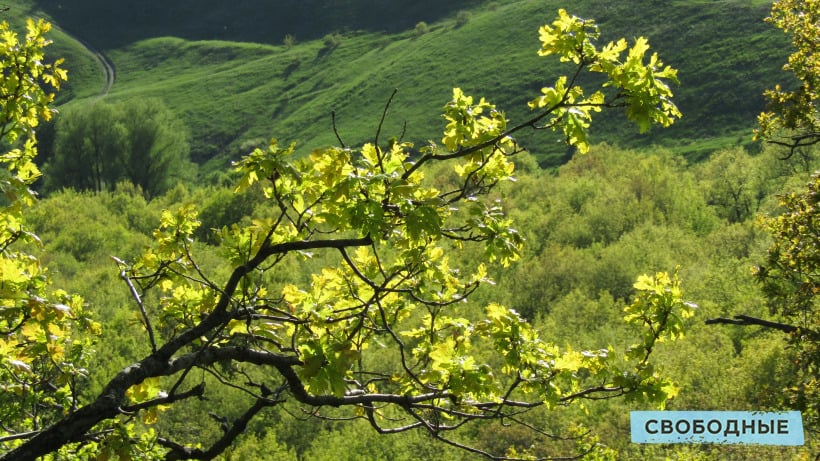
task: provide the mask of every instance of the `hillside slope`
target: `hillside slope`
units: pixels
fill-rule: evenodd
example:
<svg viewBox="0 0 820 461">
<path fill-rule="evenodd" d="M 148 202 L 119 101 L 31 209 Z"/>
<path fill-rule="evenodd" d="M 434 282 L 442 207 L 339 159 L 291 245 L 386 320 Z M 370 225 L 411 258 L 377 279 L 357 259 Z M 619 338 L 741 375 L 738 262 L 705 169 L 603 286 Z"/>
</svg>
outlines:
<svg viewBox="0 0 820 461">
<path fill-rule="evenodd" d="M 158 17 L 152 27 L 140 29 L 131 22 L 104 22 L 127 7 L 93 8 L 94 1 L 77 2 L 70 14 L 54 6 L 57 2 L 41 0 L 35 4 L 64 27 L 78 28 L 95 47 L 106 51 L 116 65 L 118 78 L 109 98 L 160 97 L 185 120 L 191 130 L 194 160 L 204 162 L 217 157 L 235 157 L 250 145 L 273 136 L 285 141 L 296 140 L 309 147 L 337 142 L 331 127 L 330 113 L 336 111 L 340 136 L 349 144 L 361 142 L 373 136 L 384 105 L 394 88 L 399 89 L 384 133 L 419 142 L 439 138 L 438 113 L 455 85 L 469 93 L 486 96 L 516 120 L 526 115 L 526 102 L 563 70 L 556 62 L 536 56 L 538 27 L 549 20 L 565 2 L 537 0 L 494 2 L 471 9 L 467 24 L 457 24 L 452 13 L 431 25 L 430 32 L 418 37 L 412 29 L 390 34 L 361 29 L 341 35 L 337 46 L 326 46 L 321 40 L 305 41 L 288 48 L 280 44 L 238 42 L 232 40 L 265 38 L 256 25 L 279 16 L 247 15 L 259 1 L 238 2 L 234 14 L 212 2 L 202 2 L 203 8 L 190 8 L 177 28 Z M 676 89 L 676 99 L 685 116 L 674 128 L 639 136 L 618 117 L 607 116 L 595 126 L 594 139 L 633 147 L 662 143 L 694 159 L 720 146 L 748 143 L 756 115 L 763 107 L 762 91 L 782 78 L 780 68 L 788 53 L 784 37 L 762 21 L 770 8 L 766 3 L 745 1 L 607 2 L 589 0 L 575 2 L 571 12 L 597 19 L 606 38 L 647 36 L 666 63 L 679 68 L 682 85 Z M 549 165 L 561 162 L 566 149 L 526 132 L 520 138 Z M 189 40 L 213 32 L 208 17 L 244 26 L 242 33 L 219 32 L 231 41 Z M 330 6 L 360 8 L 366 1 L 317 1 L 317 18 L 329 18 Z M 396 29 L 405 23 L 385 21 L 385 29 Z M 174 10 L 183 8 L 185 2 L 175 3 Z M 146 9 L 158 2 L 140 3 Z M 328 33 L 317 26 L 315 35 Z"/>
</svg>

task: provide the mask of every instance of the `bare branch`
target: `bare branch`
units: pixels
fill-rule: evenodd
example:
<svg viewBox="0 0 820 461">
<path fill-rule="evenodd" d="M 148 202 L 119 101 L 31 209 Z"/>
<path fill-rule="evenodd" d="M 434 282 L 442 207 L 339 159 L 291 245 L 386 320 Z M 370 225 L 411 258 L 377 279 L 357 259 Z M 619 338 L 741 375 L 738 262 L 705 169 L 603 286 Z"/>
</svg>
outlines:
<svg viewBox="0 0 820 461">
<path fill-rule="evenodd" d="M 140 295 L 131 279 L 128 275 L 124 267 L 124 262 L 117 258 L 113 257 L 114 260 L 120 268 L 120 277 L 127 285 L 139 309 L 148 334 L 152 352 L 154 354 L 157 350 L 157 346 L 153 329 Z"/>
<path fill-rule="evenodd" d="M 398 88 L 394 89 L 385 106 L 378 125 L 374 139 L 374 147 L 376 150 L 379 163 L 379 167 L 382 173 L 384 173 L 384 169 L 382 161 L 382 154 L 381 150 L 379 146 L 379 140 L 383 125 L 390 107 L 394 98 L 398 91 Z"/>
<path fill-rule="evenodd" d="M 332 128 L 335 135 L 339 143 L 341 148 L 346 148 L 346 146 L 341 137 L 337 128 L 336 119 L 336 113 L 335 111 L 331 111 Z"/>
<path fill-rule="evenodd" d="M 777 330 L 787 333 L 791 333 L 801 329 L 798 327 L 793 325 L 770 321 L 745 315 L 736 315 L 733 319 L 723 318 L 721 317 L 712 319 L 708 319 L 704 322 L 707 324 L 728 324 L 746 326 L 753 325 L 760 326 Z"/>
<path fill-rule="evenodd" d="M 0 444 L 8 441 L 16 440 L 27 439 L 34 437 L 42 431 L 29 431 L 31 432 L 18 433 L 0 437 Z"/>
<path fill-rule="evenodd" d="M 783 138 L 788 140 L 784 141 L 773 139 L 767 139 L 768 143 L 788 148 L 789 152 L 784 159 L 791 158 L 793 155 L 799 148 L 811 146 L 820 143 L 820 133 L 814 131 Z"/>
<path fill-rule="evenodd" d="M 161 445 L 171 450 L 166 457 L 166 461 L 173 461 L 185 459 L 210 460 L 218 456 L 235 441 L 238 436 L 243 433 L 249 421 L 260 411 L 264 408 L 276 405 L 282 402 L 281 400 L 263 398 L 259 398 L 247 411 L 226 428 L 222 437 L 215 442 L 209 449 L 205 450 L 194 448 L 185 447 L 181 445 L 164 438 L 158 438 L 157 442 Z M 219 420 L 227 425 L 227 420 Z"/>
</svg>

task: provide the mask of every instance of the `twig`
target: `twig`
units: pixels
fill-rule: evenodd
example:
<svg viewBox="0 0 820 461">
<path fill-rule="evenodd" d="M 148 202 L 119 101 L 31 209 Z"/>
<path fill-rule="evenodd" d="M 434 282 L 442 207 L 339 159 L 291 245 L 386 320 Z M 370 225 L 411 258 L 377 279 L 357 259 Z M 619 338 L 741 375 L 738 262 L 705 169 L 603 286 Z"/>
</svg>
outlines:
<svg viewBox="0 0 820 461">
<path fill-rule="evenodd" d="M 139 294 L 135 286 L 130 278 L 127 274 L 125 268 L 122 268 L 120 272 L 120 276 L 128 286 L 131 293 L 139 308 L 147 330 L 152 349 L 152 353 L 156 353 L 158 351 L 152 326 L 146 310 Z M 119 267 L 123 266 L 124 262 L 118 258 L 112 257 Z"/>
<path fill-rule="evenodd" d="M 332 128 L 334 133 L 339 143 L 341 148 L 346 148 L 345 144 L 341 138 L 337 128 L 336 121 L 336 112 L 331 110 Z"/>
<path fill-rule="evenodd" d="M 384 107 L 382 115 L 379 122 L 374 140 L 374 145 L 378 149 L 379 140 L 383 125 L 387 115 L 390 106 L 391 106 L 392 102 L 398 91 L 398 88 L 394 88 L 392 93 Z"/>
<path fill-rule="evenodd" d="M 33 431 L 21 433 L 13 434 L 6 436 L 0 437 L 0 443 L 3 443 L 14 440 L 25 439 L 31 438 L 40 433 L 42 431 L 36 430 L 38 431 Z"/>
<path fill-rule="evenodd" d="M 259 398 L 249 409 L 231 424 L 229 424 L 227 418 L 224 419 L 217 417 L 223 427 L 224 433 L 209 449 L 205 450 L 198 448 L 191 448 L 161 437 L 156 442 L 172 451 L 164 458 L 168 460 L 195 459 L 206 460 L 211 460 L 220 454 L 235 441 L 238 436 L 242 434 L 245 430 L 249 421 L 263 408 L 276 405 L 283 401 L 264 398 Z"/>
</svg>

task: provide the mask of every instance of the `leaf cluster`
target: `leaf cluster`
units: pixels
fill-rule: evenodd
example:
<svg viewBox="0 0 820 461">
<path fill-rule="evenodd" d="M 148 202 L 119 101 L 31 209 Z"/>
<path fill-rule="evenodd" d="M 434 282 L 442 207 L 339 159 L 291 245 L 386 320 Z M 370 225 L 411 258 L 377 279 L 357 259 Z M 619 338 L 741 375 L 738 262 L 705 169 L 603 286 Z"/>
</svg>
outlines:
<svg viewBox="0 0 820 461">
<path fill-rule="evenodd" d="M 0 183 L 3 198 L 0 207 L 0 411 L 3 427 L 2 443 L 15 445 L 20 443 L 16 434 L 49 424 L 77 407 L 81 381 L 89 374 L 94 334 L 99 334 L 99 325 L 90 319 L 82 298 L 51 287 L 47 271 L 37 256 L 27 251 L 40 243 L 25 219 L 36 197 L 30 185 L 41 175 L 33 160 L 36 154 L 36 129 L 41 120 L 48 120 L 54 111 L 50 108 L 54 93 L 67 76 L 59 61 L 49 64 L 44 63 L 43 48 L 51 43 L 44 37 L 51 26 L 44 21 L 28 20 L 25 35 L 21 37 L 4 22 L 0 23 L 0 73 L 3 77 L 0 86 L 0 143 L 5 151 L 0 160 L 3 167 Z"/>
<path fill-rule="evenodd" d="M 546 125 L 554 130 L 560 127 L 570 145 L 574 145 L 584 154 L 589 148 L 587 131 L 589 127 L 593 112 L 600 112 L 602 107 L 626 107 L 627 118 L 638 126 L 641 132 L 646 132 L 654 122 L 666 128 L 682 115 L 671 99 L 672 93 L 667 81 L 678 84 L 677 71 L 669 66 L 664 67 L 656 53 L 652 54 L 648 62 L 644 62 L 649 46 L 645 37 L 639 37 L 630 49 L 625 39 L 608 43 L 599 49 L 596 41 L 600 35 L 597 25 L 592 21 L 569 15 L 565 10 L 560 9 L 556 20 L 550 25 L 543 26 L 539 32 L 542 45 L 538 53 L 542 56 L 559 55 L 562 62 L 572 62 L 577 65 L 579 70 L 586 68 L 591 72 L 604 74 L 606 79 L 602 89 L 587 96 L 580 87 L 575 85 L 576 74 L 568 80 L 567 76 L 559 77 L 554 86 L 541 88 L 542 96 L 530 102 L 530 108 L 557 107 Z M 609 94 L 604 92 L 608 87 L 613 89 Z"/>
<path fill-rule="evenodd" d="M 783 86 L 779 84 L 765 93 L 770 107 L 758 117 L 759 127 L 755 133 L 756 138 L 764 139 L 789 147 L 792 153 L 798 148 L 815 144 L 819 141 L 820 121 L 815 101 L 819 85 L 820 63 L 815 55 L 816 44 L 820 38 L 820 29 L 816 26 L 820 18 L 820 3 L 814 0 L 782 0 L 774 2 L 768 21 L 789 35 L 794 49 L 783 69 L 791 73 L 797 80 L 797 89 L 786 89 L 792 85 Z"/>
</svg>

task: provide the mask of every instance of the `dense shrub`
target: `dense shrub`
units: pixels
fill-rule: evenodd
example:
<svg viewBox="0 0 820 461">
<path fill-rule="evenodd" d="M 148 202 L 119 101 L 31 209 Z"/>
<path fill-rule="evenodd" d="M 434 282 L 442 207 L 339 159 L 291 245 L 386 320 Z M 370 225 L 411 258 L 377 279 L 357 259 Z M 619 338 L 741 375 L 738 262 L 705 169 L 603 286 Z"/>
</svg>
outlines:
<svg viewBox="0 0 820 461">
<path fill-rule="evenodd" d="M 455 22 L 457 27 L 461 27 L 465 25 L 470 21 L 471 17 L 472 17 L 470 12 L 465 10 L 462 10 L 457 13 Z"/>
<path fill-rule="evenodd" d="M 415 29 L 415 33 L 417 37 L 429 33 L 430 29 L 429 25 L 426 22 L 422 21 L 416 24 Z"/>
</svg>

